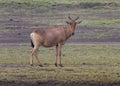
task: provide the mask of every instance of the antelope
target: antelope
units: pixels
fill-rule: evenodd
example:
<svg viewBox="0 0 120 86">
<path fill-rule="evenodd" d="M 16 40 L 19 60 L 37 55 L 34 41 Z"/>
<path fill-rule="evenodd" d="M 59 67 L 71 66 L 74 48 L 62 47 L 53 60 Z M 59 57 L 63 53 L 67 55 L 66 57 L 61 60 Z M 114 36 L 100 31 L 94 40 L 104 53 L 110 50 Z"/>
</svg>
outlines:
<svg viewBox="0 0 120 86">
<path fill-rule="evenodd" d="M 60 27 L 55 27 L 48 29 L 42 29 L 33 31 L 30 35 L 32 50 L 30 60 L 30 65 L 33 66 L 33 57 L 35 56 L 38 62 L 38 64 L 40 67 L 44 67 L 43 66 L 40 61 L 37 54 L 38 52 L 39 47 L 42 46 L 48 48 L 46 47 L 51 47 L 56 46 L 56 53 L 55 64 L 56 68 L 58 66 L 63 67 L 62 63 L 61 62 L 61 49 L 63 44 L 64 46 L 65 41 L 70 37 L 73 35 L 74 35 L 76 24 L 78 24 L 82 22 L 82 21 L 77 22 L 76 20 L 80 19 L 79 18 L 78 16 L 76 19 L 72 19 L 70 16 L 68 17 L 70 21 L 66 21 L 66 23 L 69 25 L 66 27 L 62 27 L 58 26 Z M 59 65 L 58 63 L 59 60 Z"/>
</svg>

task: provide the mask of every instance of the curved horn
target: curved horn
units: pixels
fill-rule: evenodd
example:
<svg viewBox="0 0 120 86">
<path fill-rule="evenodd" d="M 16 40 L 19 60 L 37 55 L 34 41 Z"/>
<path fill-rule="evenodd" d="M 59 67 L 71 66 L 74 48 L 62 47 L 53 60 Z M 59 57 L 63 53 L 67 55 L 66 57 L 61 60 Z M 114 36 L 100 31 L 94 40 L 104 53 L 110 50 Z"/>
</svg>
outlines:
<svg viewBox="0 0 120 86">
<path fill-rule="evenodd" d="M 76 17 L 75 21 L 79 19 L 79 16 L 77 16 L 77 19 Z"/>
<path fill-rule="evenodd" d="M 71 20 L 73 19 L 69 16 L 67 17 Z"/>
</svg>

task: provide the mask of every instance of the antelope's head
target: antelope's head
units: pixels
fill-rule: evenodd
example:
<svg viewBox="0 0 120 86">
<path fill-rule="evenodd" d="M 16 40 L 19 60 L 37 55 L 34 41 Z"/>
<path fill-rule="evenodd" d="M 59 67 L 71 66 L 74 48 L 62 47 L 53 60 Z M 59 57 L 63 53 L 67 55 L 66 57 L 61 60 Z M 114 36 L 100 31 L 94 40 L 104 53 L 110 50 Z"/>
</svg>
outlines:
<svg viewBox="0 0 120 86">
<path fill-rule="evenodd" d="M 83 21 L 76 21 L 80 18 L 78 17 L 74 19 L 72 19 L 69 15 L 68 18 L 70 21 L 66 21 L 66 23 L 70 25 L 71 28 L 70 28 L 72 31 L 73 32 L 72 35 L 74 35 L 74 33 L 76 25 L 77 24 L 81 23 Z"/>
</svg>

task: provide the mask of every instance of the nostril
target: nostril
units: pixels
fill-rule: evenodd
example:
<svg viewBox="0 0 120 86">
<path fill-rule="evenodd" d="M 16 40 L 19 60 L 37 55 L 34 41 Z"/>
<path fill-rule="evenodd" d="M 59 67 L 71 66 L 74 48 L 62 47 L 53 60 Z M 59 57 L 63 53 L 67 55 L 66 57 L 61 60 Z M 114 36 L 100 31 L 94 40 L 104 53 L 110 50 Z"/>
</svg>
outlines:
<svg viewBox="0 0 120 86">
<path fill-rule="evenodd" d="M 74 33 L 71 34 L 74 35 Z"/>
</svg>

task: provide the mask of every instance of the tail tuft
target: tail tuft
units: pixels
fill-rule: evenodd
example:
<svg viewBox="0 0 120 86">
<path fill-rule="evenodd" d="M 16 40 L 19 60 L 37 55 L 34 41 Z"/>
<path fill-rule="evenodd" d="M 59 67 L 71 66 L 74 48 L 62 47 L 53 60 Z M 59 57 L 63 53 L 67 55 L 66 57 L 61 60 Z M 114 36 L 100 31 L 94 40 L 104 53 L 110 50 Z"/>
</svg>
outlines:
<svg viewBox="0 0 120 86">
<path fill-rule="evenodd" d="M 34 48 L 34 45 L 31 39 L 31 47 Z"/>
</svg>

